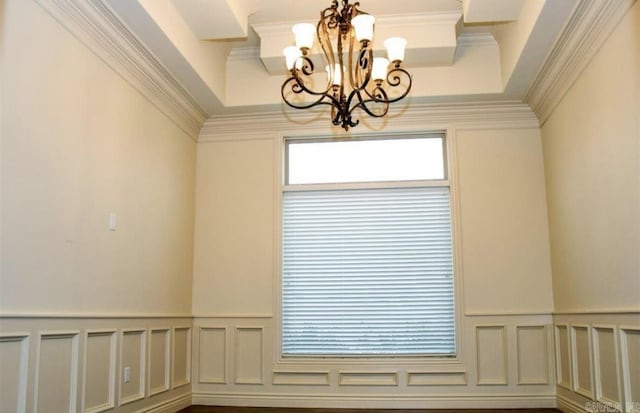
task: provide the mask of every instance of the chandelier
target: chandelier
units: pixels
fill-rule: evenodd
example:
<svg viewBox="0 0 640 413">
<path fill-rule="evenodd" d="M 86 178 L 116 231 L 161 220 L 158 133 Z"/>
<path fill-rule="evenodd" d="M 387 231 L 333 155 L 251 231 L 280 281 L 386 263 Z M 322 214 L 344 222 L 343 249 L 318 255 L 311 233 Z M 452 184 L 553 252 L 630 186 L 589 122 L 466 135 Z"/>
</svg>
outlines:
<svg viewBox="0 0 640 413">
<path fill-rule="evenodd" d="M 404 58 L 405 39 L 398 37 L 389 38 L 384 43 L 388 58 L 374 56 L 372 44 L 375 18 L 365 12 L 358 9 L 359 1 L 349 5 L 349 0 L 342 0 L 342 8 L 338 10 L 338 0 L 332 0 L 332 5 L 322 11 L 317 26 L 307 23 L 294 24 L 292 31 L 295 35 L 296 46 L 289 46 L 283 50 L 289 75 L 281 87 L 281 94 L 285 104 L 297 109 L 307 109 L 320 105 L 330 105 L 332 123 L 347 130 L 358 125 L 359 120 L 353 120 L 353 111 L 359 108 L 372 117 L 382 117 L 386 115 L 390 104 L 401 100 L 409 93 L 412 83 L 411 75 L 400 66 Z M 315 66 L 308 52 L 312 49 L 316 36 L 327 64 L 325 68 L 327 75 L 326 86 L 314 74 Z M 316 82 L 324 85 L 318 90 L 313 90 Z"/>
</svg>

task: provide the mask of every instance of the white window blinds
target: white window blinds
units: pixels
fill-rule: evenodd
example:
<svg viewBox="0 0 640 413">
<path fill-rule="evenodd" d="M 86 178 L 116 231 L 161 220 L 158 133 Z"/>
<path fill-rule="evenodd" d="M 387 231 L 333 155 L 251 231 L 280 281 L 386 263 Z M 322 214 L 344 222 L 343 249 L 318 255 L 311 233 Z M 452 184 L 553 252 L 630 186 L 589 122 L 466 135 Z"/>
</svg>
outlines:
<svg viewBox="0 0 640 413">
<path fill-rule="evenodd" d="M 431 355 L 438 356 L 455 355 L 454 293 L 450 201 L 449 187 L 411 187 L 403 188 L 340 190 L 288 191 L 283 194 L 282 344 L 284 356 Z"/>
</svg>

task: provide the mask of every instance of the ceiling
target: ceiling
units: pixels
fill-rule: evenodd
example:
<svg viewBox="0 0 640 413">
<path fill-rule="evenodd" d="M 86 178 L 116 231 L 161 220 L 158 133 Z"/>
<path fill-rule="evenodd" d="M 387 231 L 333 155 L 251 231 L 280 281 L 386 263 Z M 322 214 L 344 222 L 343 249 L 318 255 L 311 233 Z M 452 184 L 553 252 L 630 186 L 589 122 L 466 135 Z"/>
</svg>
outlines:
<svg viewBox="0 0 640 413">
<path fill-rule="evenodd" d="M 376 35 L 373 46 L 377 54 L 383 55 L 382 40 L 393 35 L 405 37 L 408 41 L 405 66 L 413 75 L 413 86 L 410 97 L 411 102 L 522 101 L 573 12 L 578 0 L 360 0 L 360 8 L 376 16 Z M 290 27 L 297 22 L 317 23 L 320 11 L 332 3 L 327 0 L 103 0 L 138 39 L 193 98 L 209 116 L 220 114 L 270 110 L 281 107 L 280 87 L 285 78 L 286 71 L 282 49 L 294 42 Z"/>
</svg>

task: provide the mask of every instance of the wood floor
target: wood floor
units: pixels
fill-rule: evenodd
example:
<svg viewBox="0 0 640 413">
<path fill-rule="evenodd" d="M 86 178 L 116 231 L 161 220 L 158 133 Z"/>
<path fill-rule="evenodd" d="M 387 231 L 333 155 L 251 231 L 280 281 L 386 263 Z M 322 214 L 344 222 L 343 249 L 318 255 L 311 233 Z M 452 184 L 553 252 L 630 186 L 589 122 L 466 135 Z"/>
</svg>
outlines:
<svg viewBox="0 0 640 413">
<path fill-rule="evenodd" d="M 414 409 L 322 409 L 282 408 L 244 407 L 224 407 L 202 406 L 192 406 L 179 412 L 180 413 L 562 413 L 556 409 L 462 409 L 458 410 Z"/>
</svg>

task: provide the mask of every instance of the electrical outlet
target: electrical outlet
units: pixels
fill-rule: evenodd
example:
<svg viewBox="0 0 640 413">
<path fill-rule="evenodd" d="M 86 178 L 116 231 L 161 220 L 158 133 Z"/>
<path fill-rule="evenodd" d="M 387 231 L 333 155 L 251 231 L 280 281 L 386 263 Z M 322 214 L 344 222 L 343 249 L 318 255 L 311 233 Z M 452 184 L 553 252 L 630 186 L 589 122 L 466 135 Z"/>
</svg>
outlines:
<svg viewBox="0 0 640 413">
<path fill-rule="evenodd" d="M 127 366 L 128 367 L 124 367 L 123 376 L 123 380 L 125 383 L 129 383 L 130 381 L 131 367 Z"/>
</svg>

